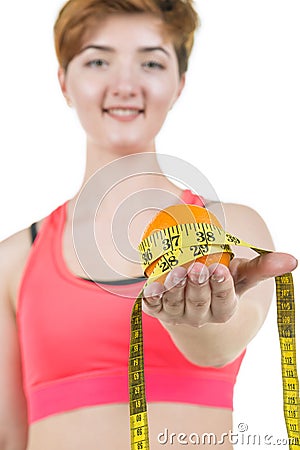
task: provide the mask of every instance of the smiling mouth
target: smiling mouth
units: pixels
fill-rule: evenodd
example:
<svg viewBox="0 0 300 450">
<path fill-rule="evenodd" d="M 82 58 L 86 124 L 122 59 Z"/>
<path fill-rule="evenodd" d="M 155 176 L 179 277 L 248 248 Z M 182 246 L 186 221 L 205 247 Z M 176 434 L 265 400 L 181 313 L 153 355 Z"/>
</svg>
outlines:
<svg viewBox="0 0 300 450">
<path fill-rule="evenodd" d="M 106 113 L 112 116 L 123 118 L 137 117 L 140 114 L 144 112 L 144 110 L 135 108 L 110 108 L 108 109 L 104 109 L 104 113 Z"/>
</svg>

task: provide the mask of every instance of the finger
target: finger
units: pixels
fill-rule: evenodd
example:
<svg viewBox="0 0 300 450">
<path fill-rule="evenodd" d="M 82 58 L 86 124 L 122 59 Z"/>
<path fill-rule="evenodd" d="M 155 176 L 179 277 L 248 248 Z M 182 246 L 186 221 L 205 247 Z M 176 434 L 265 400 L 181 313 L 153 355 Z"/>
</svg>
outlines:
<svg viewBox="0 0 300 450">
<path fill-rule="evenodd" d="M 143 295 L 143 308 L 144 312 L 150 315 L 155 315 L 159 313 L 163 308 L 162 300 L 163 294 L 165 290 L 162 284 L 158 282 L 154 282 L 144 288 Z"/>
<path fill-rule="evenodd" d="M 205 265 L 198 262 L 196 262 L 188 268 L 188 280 L 185 292 L 186 298 L 186 302 L 185 315 L 190 322 L 195 322 L 195 325 L 199 325 L 204 322 L 207 321 L 210 314 L 211 292 L 209 281 L 209 273 L 208 269 Z"/>
<path fill-rule="evenodd" d="M 186 281 L 187 270 L 183 267 L 179 266 L 170 271 L 167 276 L 164 283 L 164 286 L 166 290 L 170 290 L 174 288 L 179 288 L 185 285 Z"/>
<path fill-rule="evenodd" d="M 292 271 L 297 267 L 297 260 L 292 255 L 274 252 L 275 253 L 270 253 L 264 254 L 250 260 L 238 258 L 234 258 L 230 265 L 230 270 L 234 279 L 236 291 L 239 295 L 264 280 L 277 276 L 279 276 Z"/>
<path fill-rule="evenodd" d="M 212 264 L 209 268 L 210 277 L 211 297 L 211 305 L 212 321 L 219 323 L 224 323 L 228 321 L 232 316 L 236 310 L 237 306 L 237 297 L 235 291 L 234 283 L 233 279 L 229 270 L 225 265 L 221 264 Z"/>
<path fill-rule="evenodd" d="M 185 307 L 185 288 L 187 279 L 186 278 L 187 270 L 183 267 L 177 267 L 170 272 L 166 278 L 164 285 L 166 290 L 162 299 L 163 305 L 163 309 L 166 315 L 166 320 L 170 320 L 178 319 L 184 315 Z"/>
</svg>

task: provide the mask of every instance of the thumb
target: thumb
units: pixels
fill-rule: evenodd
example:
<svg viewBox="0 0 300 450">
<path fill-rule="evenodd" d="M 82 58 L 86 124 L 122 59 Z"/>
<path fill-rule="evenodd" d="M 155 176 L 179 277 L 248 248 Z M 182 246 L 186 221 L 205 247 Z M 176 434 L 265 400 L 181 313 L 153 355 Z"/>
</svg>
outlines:
<svg viewBox="0 0 300 450">
<path fill-rule="evenodd" d="M 284 253 L 275 252 L 263 254 L 250 260 L 241 258 L 234 258 L 230 265 L 230 270 L 235 283 L 235 287 L 237 294 L 241 294 L 252 287 L 253 287 L 262 281 L 274 277 L 279 276 L 292 271 L 297 267 L 298 262 L 292 255 Z"/>
</svg>

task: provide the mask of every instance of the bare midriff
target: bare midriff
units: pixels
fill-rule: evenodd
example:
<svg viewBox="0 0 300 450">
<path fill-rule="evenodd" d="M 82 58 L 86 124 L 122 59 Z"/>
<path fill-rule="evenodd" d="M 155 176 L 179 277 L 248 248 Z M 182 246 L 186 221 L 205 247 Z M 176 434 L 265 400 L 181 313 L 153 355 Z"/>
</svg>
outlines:
<svg viewBox="0 0 300 450">
<path fill-rule="evenodd" d="M 30 426 L 27 450 L 97 450 L 101 449 L 110 450 L 130 450 L 129 414 L 127 404 L 115 404 L 77 409 L 69 412 L 51 416 L 36 422 Z M 229 436 L 232 429 L 232 411 L 227 409 L 204 407 L 196 405 L 173 403 L 149 403 L 148 408 L 148 414 L 150 441 L 150 450 L 175 449 L 190 448 L 200 447 L 209 450 L 214 446 L 219 446 L 224 450 L 232 450 Z"/>
</svg>

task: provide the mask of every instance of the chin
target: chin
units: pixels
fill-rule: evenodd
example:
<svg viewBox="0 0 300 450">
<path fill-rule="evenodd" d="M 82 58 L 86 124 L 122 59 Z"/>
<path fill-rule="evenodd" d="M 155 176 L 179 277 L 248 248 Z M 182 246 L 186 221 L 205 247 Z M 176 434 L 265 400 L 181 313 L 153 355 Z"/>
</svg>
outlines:
<svg viewBox="0 0 300 450">
<path fill-rule="evenodd" d="M 118 153 L 126 155 L 130 154 L 134 154 L 141 153 L 149 151 L 154 151 L 154 146 L 153 144 L 149 144 L 149 142 L 145 143 L 138 142 L 131 140 L 133 141 L 124 141 L 112 143 L 111 148 L 112 148 Z"/>
</svg>

